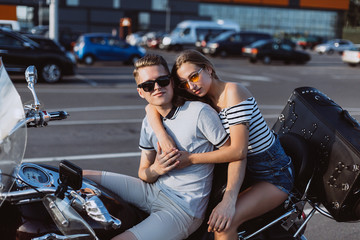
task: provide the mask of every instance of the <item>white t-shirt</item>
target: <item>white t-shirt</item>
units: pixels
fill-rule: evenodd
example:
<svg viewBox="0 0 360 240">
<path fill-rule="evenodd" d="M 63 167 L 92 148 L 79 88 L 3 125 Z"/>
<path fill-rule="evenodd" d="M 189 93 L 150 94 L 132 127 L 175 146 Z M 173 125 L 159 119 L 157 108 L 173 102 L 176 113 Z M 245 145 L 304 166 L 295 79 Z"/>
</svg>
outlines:
<svg viewBox="0 0 360 240">
<path fill-rule="evenodd" d="M 215 110 L 208 105 L 201 102 L 189 101 L 182 106 L 175 109 L 170 115 L 163 119 L 163 124 L 167 132 L 174 140 L 179 150 L 194 153 L 199 153 L 213 151 L 214 147 L 220 147 L 226 142 L 229 136 L 224 129 L 218 115 Z M 154 184 L 172 200 L 190 215 L 199 218 L 203 218 L 205 213 L 211 189 L 213 164 L 194 164 L 182 169 L 175 169 L 159 177 Z M 156 150 L 157 144 L 157 139 L 145 116 L 143 122 L 139 146 L 143 150 Z"/>
</svg>

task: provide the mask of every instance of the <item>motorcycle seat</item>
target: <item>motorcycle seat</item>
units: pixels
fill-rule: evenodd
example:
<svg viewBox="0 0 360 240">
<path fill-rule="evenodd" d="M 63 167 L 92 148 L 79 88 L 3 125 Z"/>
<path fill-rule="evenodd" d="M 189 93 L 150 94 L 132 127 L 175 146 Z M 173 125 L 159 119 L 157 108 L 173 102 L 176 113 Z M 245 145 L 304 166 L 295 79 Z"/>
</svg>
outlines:
<svg viewBox="0 0 360 240">
<path fill-rule="evenodd" d="M 294 166 L 295 172 L 295 187 L 299 192 L 304 193 L 305 189 L 308 182 L 312 176 L 315 169 L 315 161 L 310 156 L 314 156 L 313 151 L 311 147 L 304 138 L 297 134 L 293 133 L 286 133 L 278 137 L 286 153 L 292 160 Z"/>
</svg>

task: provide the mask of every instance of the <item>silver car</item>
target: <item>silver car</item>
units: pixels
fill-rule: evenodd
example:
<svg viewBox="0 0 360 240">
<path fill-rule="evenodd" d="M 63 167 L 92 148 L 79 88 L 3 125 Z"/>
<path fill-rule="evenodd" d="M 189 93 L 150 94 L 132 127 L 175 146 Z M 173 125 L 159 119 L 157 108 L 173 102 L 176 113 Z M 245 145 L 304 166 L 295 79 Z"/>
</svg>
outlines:
<svg viewBox="0 0 360 240">
<path fill-rule="evenodd" d="M 321 44 L 320 44 L 315 47 L 315 51 L 320 54 L 325 54 L 323 53 L 332 54 L 335 52 L 342 53 L 344 50 L 348 50 L 354 47 L 354 45 L 351 41 L 343 39 L 332 39 L 334 40 L 329 40 L 328 42 Z"/>
</svg>

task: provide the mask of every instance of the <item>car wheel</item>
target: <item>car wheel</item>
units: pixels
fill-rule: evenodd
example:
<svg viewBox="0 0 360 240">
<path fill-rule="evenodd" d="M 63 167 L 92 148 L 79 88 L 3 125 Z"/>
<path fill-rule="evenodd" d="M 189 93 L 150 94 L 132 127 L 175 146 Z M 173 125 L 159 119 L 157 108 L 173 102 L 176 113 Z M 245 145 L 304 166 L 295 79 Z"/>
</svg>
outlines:
<svg viewBox="0 0 360 240">
<path fill-rule="evenodd" d="M 42 81 L 49 83 L 55 83 L 61 80 L 62 76 L 62 71 L 59 65 L 55 63 L 48 63 L 44 65 L 41 70 L 41 74 L 40 76 Z"/>
<path fill-rule="evenodd" d="M 180 45 L 178 44 L 173 47 L 173 48 L 175 52 L 178 52 L 183 50 L 183 47 Z"/>
<path fill-rule="evenodd" d="M 141 57 L 138 55 L 132 55 L 126 63 L 128 65 L 134 65 L 136 61 L 140 59 Z"/>
<path fill-rule="evenodd" d="M 83 60 L 83 61 L 86 65 L 90 65 L 94 64 L 95 60 L 95 58 L 91 55 L 86 55 Z"/>
<path fill-rule="evenodd" d="M 219 56 L 223 58 L 227 57 L 228 55 L 226 51 L 225 50 L 221 50 L 223 51 L 220 51 Z"/>
<path fill-rule="evenodd" d="M 355 63 L 349 63 L 347 64 L 351 67 L 356 67 L 358 65 Z"/>
<path fill-rule="evenodd" d="M 327 51 L 327 54 L 331 55 L 332 53 L 333 55 L 334 51 L 335 50 L 331 49 Z"/>
<path fill-rule="evenodd" d="M 255 64 L 257 61 L 257 59 L 253 58 L 249 58 L 249 62 Z"/>
<path fill-rule="evenodd" d="M 262 60 L 264 64 L 268 64 L 267 65 L 271 63 L 271 57 L 269 56 L 264 56 L 263 60 Z"/>
</svg>

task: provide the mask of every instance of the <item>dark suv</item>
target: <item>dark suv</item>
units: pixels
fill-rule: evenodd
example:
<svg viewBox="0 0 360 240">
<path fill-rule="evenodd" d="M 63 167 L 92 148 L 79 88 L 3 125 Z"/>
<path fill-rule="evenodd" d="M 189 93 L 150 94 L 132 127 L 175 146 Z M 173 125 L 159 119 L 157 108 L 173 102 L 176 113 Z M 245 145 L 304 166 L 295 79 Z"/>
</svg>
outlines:
<svg viewBox="0 0 360 240">
<path fill-rule="evenodd" d="M 51 49 L 42 47 L 41 45 L 21 34 L 5 28 L 0 28 L 0 55 L 6 68 L 9 73 L 19 73 L 24 74 L 26 68 L 30 65 L 35 65 L 38 71 L 39 78 L 45 82 L 52 83 L 60 81 L 63 75 L 73 75 L 75 72 L 76 62 L 67 55 L 66 52 L 59 49 Z"/>
<path fill-rule="evenodd" d="M 215 56 L 220 56 L 225 57 L 229 55 L 242 55 L 242 48 L 247 45 L 259 40 L 266 39 L 272 39 L 272 35 L 265 33 L 245 31 L 240 32 L 225 32 L 219 35 L 215 38 L 207 43 L 206 47 L 203 50 L 204 53 L 209 54 Z"/>
</svg>

